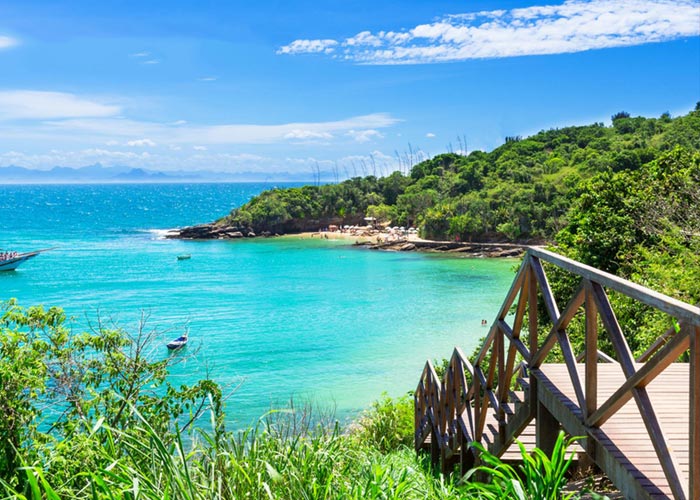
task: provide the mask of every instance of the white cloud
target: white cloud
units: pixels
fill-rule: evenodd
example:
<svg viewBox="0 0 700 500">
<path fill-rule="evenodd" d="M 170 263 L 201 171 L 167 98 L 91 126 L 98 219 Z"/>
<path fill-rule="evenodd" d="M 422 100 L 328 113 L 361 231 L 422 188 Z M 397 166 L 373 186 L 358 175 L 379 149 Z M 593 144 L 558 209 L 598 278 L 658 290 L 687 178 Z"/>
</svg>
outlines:
<svg viewBox="0 0 700 500">
<path fill-rule="evenodd" d="M 160 63 L 160 61 L 156 59 L 152 59 L 144 61 L 140 64 L 147 65 L 155 65 Z"/>
<path fill-rule="evenodd" d="M 426 138 L 434 138 L 437 136 L 433 133 L 430 132 L 425 134 Z"/>
<path fill-rule="evenodd" d="M 284 135 L 284 139 L 299 140 L 305 140 L 330 139 L 334 136 L 328 132 L 298 129 L 294 129 Z"/>
<path fill-rule="evenodd" d="M 281 47 L 277 52 L 277 54 L 317 53 L 324 53 L 328 54 L 333 52 L 335 46 L 338 45 L 338 41 L 327 39 L 323 40 L 317 39 L 315 40 L 297 40 L 288 45 Z"/>
<path fill-rule="evenodd" d="M 210 76 L 208 77 L 201 77 L 196 80 L 203 82 L 207 82 L 216 81 L 217 79 L 217 77 Z"/>
<path fill-rule="evenodd" d="M 100 103 L 67 93 L 24 90 L 10 90 L 8 91 L 0 91 L 0 120 L 29 119 L 53 119 L 87 117 L 107 117 L 119 114 L 121 109 L 117 106 Z"/>
<path fill-rule="evenodd" d="M 66 93 L 25 90 L 0 90 L 0 143 L 12 147 L 21 143 L 44 144 L 54 146 L 59 144 L 116 146 L 141 147 L 190 148 L 196 146 L 251 144 L 278 144 L 341 141 L 348 137 L 361 141 L 382 137 L 381 130 L 392 126 L 401 121 L 385 112 L 350 117 L 333 121 L 299 122 L 260 125 L 256 124 L 194 124 L 183 120 L 159 122 L 137 120 L 125 117 L 121 107 L 91 98 Z"/>
<path fill-rule="evenodd" d="M 386 113 L 375 113 L 335 121 L 317 122 L 300 122 L 272 125 L 240 124 L 210 125 L 181 124 L 146 122 L 117 117 L 97 118 L 81 118 L 47 121 L 40 124 L 31 124 L 28 134 L 41 134 L 54 136 L 80 137 L 84 139 L 100 137 L 100 142 L 121 137 L 123 141 L 140 139 L 147 137 L 160 144 L 265 144 L 282 143 L 292 140 L 304 141 L 315 140 L 327 140 L 344 135 L 351 130 L 376 130 L 392 126 L 400 121 Z M 27 135 L 22 129 L 16 127 L 6 130 L 0 129 L 0 135 L 7 134 L 14 136 Z"/>
<path fill-rule="evenodd" d="M 351 137 L 356 141 L 362 143 L 371 141 L 373 139 L 380 139 L 384 137 L 379 131 L 372 129 L 368 129 L 364 130 L 350 130 L 345 134 Z"/>
<path fill-rule="evenodd" d="M 278 50 L 277 54 L 318 53 L 332 53 L 334 57 L 365 64 L 409 64 L 447 62 L 484 58 L 494 58 L 579 52 L 588 50 L 638 45 L 700 35 L 700 2 L 696 0 L 568 0 L 561 4 L 450 15 L 436 21 L 400 31 L 361 32 L 342 41 L 330 40 L 296 40 Z"/>
<path fill-rule="evenodd" d="M 157 143 L 147 138 L 143 138 L 145 139 L 140 139 L 128 141 L 126 143 L 127 146 L 134 147 L 155 147 Z"/>
<path fill-rule="evenodd" d="M 194 147 L 193 145 L 193 149 L 197 151 L 207 151 L 207 147 L 199 145 L 195 145 Z"/>
<path fill-rule="evenodd" d="M 0 36 L 0 49 L 3 49 L 10 48 L 17 45 L 19 43 L 17 39 L 7 36 Z"/>
</svg>

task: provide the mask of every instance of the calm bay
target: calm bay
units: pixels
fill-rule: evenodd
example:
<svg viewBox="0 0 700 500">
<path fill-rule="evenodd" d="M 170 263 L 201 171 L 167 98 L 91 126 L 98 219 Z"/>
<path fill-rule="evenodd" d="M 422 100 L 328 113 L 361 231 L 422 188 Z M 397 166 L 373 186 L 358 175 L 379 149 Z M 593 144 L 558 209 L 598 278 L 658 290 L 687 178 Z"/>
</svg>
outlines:
<svg viewBox="0 0 700 500">
<path fill-rule="evenodd" d="M 435 254 L 378 252 L 353 247 L 344 241 L 292 238 L 249 239 L 232 241 L 179 241 L 162 239 L 166 229 L 215 220 L 272 184 L 36 185 L 0 186 L 0 248 L 21 251 L 55 247 L 12 272 L 0 273 L 0 301 L 15 297 L 21 305 L 61 306 L 75 319 L 75 328 L 85 328 L 99 318 L 133 331 L 144 313 L 148 317 L 147 326 L 158 329 L 160 342 L 153 347 L 153 357 L 169 356 L 164 343 L 187 328 L 190 332 L 189 357 L 173 369 L 172 379 L 186 383 L 208 375 L 234 392 L 226 404 L 227 419 L 235 426 L 248 424 L 272 407 L 285 406 L 291 397 L 334 409 L 340 419 L 351 418 L 385 392 L 395 397 L 415 388 L 424 360 L 448 357 L 456 344 L 469 353 L 487 331 L 481 325 L 481 319 L 493 320 L 513 277 L 514 260 L 466 258 Z M 192 259 L 177 261 L 180 254 L 190 254 Z"/>
</svg>

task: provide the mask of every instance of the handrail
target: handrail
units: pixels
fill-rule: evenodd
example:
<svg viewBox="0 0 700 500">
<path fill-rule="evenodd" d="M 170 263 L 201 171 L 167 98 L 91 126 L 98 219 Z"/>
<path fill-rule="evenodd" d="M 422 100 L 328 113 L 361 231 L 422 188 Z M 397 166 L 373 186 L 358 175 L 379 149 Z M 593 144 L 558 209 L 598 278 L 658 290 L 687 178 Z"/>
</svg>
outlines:
<svg viewBox="0 0 700 500">
<path fill-rule="evenodd" d="M 427 362 L 416 391 L 416 450 L 424 446 L 429 425 L 440 452 L 433 455 L 443 461 L 443 471 L 458 457 L 465 463 L 479 459 L 473 453 L 472 442 L 483 442 L 486 433 L 497 427 L 497 434 L 489 436 L 491 451 L 499 454 L 504 452 L 516 436 L 536 416 L 538 401 L 536 372 L 548 361 L 556 345 L 566 366 L 580 412 L 581 426 L 588 429 L 600 427 L 630 400 L 634 399 L 674 498 L 700 498 L 700 340 L 700 309 L 628 281 L 540 248 L 531 248 L 526 254 L 502 305 L 473 363 L 458 348 L 453 352 L 443 380 L 439 380 L 432 364 Z M 690 355 L 690 421 L 690 478 L 684 478 L 647 393 L 646 386 L 689 349 Z M 634 359 L 605 290 L 610 289 L 672 316 L 680 325 L 680 332 L 671 327 L 644 355 Z M 549 285 L 543 262 L 557 267 L 581 279 L 578 288 L 561 310 Z M 598 362 L 617 363 L 627 378 L 602 404 L 598 404 Z M 577 356 L 574 352 L 567 330 L 581 309 L 585 314 L 585 350 Z M 527 394 L 516 413 L 511 400 L 512 388 L 520 383 Z M 601 352 L 598 345 L 600 335 L 605 335 L 614 348 L 615 358 Z M 540 337 L 541 326 L 538 316 L 543 313 L 552 324 L 544 337 Z M 584 375 L 582 379 L 579 370 L 582 366 Z"/>
</svg>

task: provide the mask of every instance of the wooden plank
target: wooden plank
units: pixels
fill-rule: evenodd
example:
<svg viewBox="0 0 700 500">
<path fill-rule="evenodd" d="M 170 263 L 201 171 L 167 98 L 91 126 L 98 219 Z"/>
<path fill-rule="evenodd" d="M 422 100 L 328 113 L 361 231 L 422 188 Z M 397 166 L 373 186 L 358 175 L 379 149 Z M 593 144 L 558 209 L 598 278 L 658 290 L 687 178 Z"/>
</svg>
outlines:
<svg viewBox="0 0 700 500">
<path fill-rule="evenodd" d="M 538 258 L 554 264 L 563 269 L 606 287 L 616 290 L 638 301 L 667 313 L 674 317 L 688 321 L 691 325 L 700 326 L 700 308 L 688 304 L 673 298 L 586 265 L 540 248 L 531 247 L 528 254 L 534 258 Z"/>
<path fill-rule="evenodd" d="M 538 367 L 543 363 L 546 356 L 554 345 L 560 332 L 565 329 L 584 301 L 585 295 L 582 283 L 579 288 L 567 305 L 564 313 L 553 322 L 553 326 L 548 336 L 538 351 L 534 355 L 530 364 L 533 367 Z"/>
<path fill-rule="evenodd" d="M 565 332 L 560 332 L 558 336 L 562 353 L 570 379 L 573 385 L 575 394 L 580 408 L 585 408 L 586 406 L 585 398 L 576 365 L 575 356 L 571 347 L 568 337 Z"/>
<path fill-rule="evenodd" d="M 645 388 L 634 388 L 635 399 L 640 410 L 641 416 L 660 461 L 669 484 L 675 498 L 682 500 L 688 498 L 688 483 L 681 478 L 680 467 L 664 435 Z"/>
<path fill-rule="evenodd" d="M 512 334 L 513 338 L 519 338 L 523 323 L 524 318 L 528 303 L 528 296 L 529 290 L 528 283 L 530 271 L 528 265 L 520 291 L 513 325 Z M 505 316 L 504 318 L 498 318 L 505 323 Z"/>
<path fill-rule="evenodd" d="M 645 362 L 665 344 L 672 336 L 676 334 L 675 325 L 666 330 L 666 332 L 657 338 L 655 342 L 642 354 L 637 358 L 636 362 Z"/>
<path fill-rule="evenodd" d="M 521 355 L 526 362 L 530 360 L 530 353 L 528 349 L 525 345 L 520 339 L 515 337 L 508 324 L 504 320 L 499 320 L 497 323 L 502 332 L 506 335 L 510 342 L 517 350 Z"/>
<path fill-rule="evenodd" d="M 503 319 L 507 316 L 511 306 L 513 303 L 525 280 L 525 277 L 529 270 L 530 257 L 526 254 L 506 296 L 497 316 L 497 319 Z"/>
<path fill-rule="evenodd" d="M 591 283 L 591 292 L 599 312 L 602 321 L 608 333 L 608 336 L 618 357 L 618 361 L 626 377 L 631 377 L 635 372 L 633 356 L 629 347 L 606 294 L 601 285 L 597 283 Z"/>
<path fill-rule="evenodd" d="M 656 445 L 653 450 L 648 448 L 649 438 L 639 438 L 640 433 L 651 436 L 651 432 L 646 428 L 649 422 L 644 422 L 639 410 L 635 405 L 627 405 L 626 408 L 631 408 L 635 410 L 634 414 L 628 414 L 620 419 L 617 425 L 610 425 L 611 421 L 603 426 L 602 430 L 610 436 L 604 434 L 599 443 L 603 447 L 623 450 L 625 454 L 632 456 L 634 460 L 634 465 L 638 467 L 645 465 L 643 461 L 638 460 L 639 456 L 635 450 L 651 456 L 656 465 L 648 471 L 646 467 L 643 472 L 652 474 L 654 470 L 665 470 L 660 484 L 657 480 L 655 484 L 666 485 L 674 490 L 673 495 L 678 498 L 683 498 L 683 493 L 678 491 L 684 483 L 679 473 L 677 479 L 667 479 L 667 466 L 662 467 L 663 461 L 663 452 L 659 453 Z M 551 380 L 557 380 L 560 385 L 566 367 L 562 365 L 543 365 L 547 372 L 547 377 Z M 672 448 L 681 450 L 687 446 L 687 440 L 664 440 L 659 445 L 667 451 Z M 678 396 L 667 399 L 677 411 L 668 414 L 666 423 L 675 422 L 678 426 L 678 412 L 683 410 L 677 406 Z M 663 395 L 669 385 L 664 377 L 660 380 L 654 396 Z M 599 368 L 605 368 L 603 376 L 608 378 L 613 376 L 615 365 L 603 365 Z M 670 367 L 670 371 L 680 373 L 688 369 L 687 364 L 677 364 Z M 677 393 L 682 392 L 680 388 L 687 390 L 687 382 L 683 385 L 673 387 L 673 392 Z M 650 412 L 653 420 L 653 410 L 649 411 L 647 405 L 642 405 L 646 410 L 640 411 L 646 416 Z M 624 379 L 621 370 L 617 367 L 618 379 L 621 383 Z M 675 469 L 685 471 L 676 460 Z M 571 388 L 561 387 L 567 391 L 573 392 Z M 653 402 L 658 406 L 658 400 L 655 396 Z M 617 457 L 621 460 L 625 459 L 624 455 Z M 680 400 L 687 401 L 685 396 Z M 684 454 L 679 453 L 677 459 Z M 668 431 L 668 425 L 663 429 Z M 669 489 L 669 496 L 673 490 Z M 678 432 L 681 437 L 683 432 Z"/>
<path fill-rule="evenodd" d="M 597 411 L 586 420 L 586 425 L 596 426 L 600 426 L 614 413 L 633 397 L 632 389 L 636 387 L 644 387 L 648 384 L 671 364 L 688 348 L 690 340 L 688 335 L 681 335 L 679 334 L 666 344 L 658 353 L 655 357 L 632 375 L 617 389 Z"/>
<path fill-rule="evenodd" d="M 531 257 L 531 269 L 536 281 L 540 288 L 547 311 L 552 323 L 556 323 L 556 322 L 560 315 L 559 310 L 550 287 L 545 273 L 541 263 L 537 257 Z"/>
</svg>

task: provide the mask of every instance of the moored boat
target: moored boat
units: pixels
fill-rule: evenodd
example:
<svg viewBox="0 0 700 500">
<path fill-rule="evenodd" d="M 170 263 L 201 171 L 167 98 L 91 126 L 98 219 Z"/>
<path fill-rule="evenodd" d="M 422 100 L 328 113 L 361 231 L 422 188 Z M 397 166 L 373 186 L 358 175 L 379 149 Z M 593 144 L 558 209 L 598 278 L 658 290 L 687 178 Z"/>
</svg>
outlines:
<svg viewBox="0 0 700 500">
<path fill-rule="evenodd" d="M 187 260 L 191 258 L 191 256 L 192 255 L 188 254 L 177 255 L 177 260 Z"/>
<path fill-rule="evenodd" d="M 185 334 L 171 341 L 167 344 L 167 348 L 172 350 L 179 349 L 183 347 L 187 344 L 188 340 L 188 335 L 186 332 Z"/>
<path fill-rule="evenodd" d="M 45 249 L 25 253 L 11 252 L 10 251 L 0 252 L 0 271 L 13 271 L 24 262 L 49 249 Z"/>
</svg>

